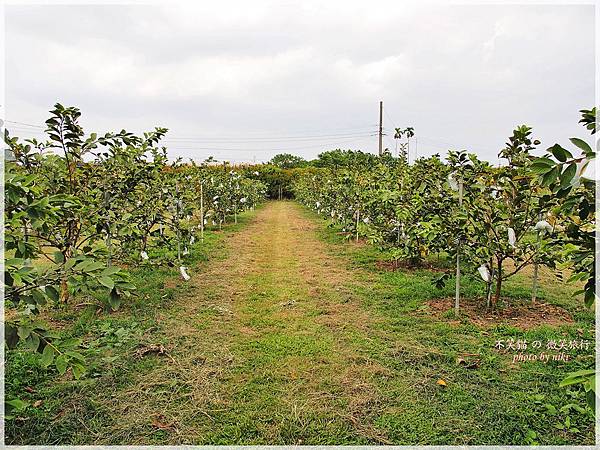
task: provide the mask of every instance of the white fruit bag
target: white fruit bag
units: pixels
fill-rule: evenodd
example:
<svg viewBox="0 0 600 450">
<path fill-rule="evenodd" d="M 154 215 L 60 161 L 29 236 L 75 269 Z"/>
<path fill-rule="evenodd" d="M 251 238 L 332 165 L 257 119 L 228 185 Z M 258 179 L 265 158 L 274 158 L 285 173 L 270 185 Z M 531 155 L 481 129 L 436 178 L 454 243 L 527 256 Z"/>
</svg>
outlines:
<svg viewBox="0 0 600 450">
<path fill-rule="evenodd" d="M 448 182 L 449 185 L 452 190 L 457 191 L 459 190 L 459 186 L 457 181 L 456 180 L 455 175 L 454 173 L 450 173 L 447 178 Z"/>
<path fill-rule="evenodd" d="M 552 226 L 545 220 L 542 220 L 537 222 L 534 228 L 537 231 L 551 233 L 553 230 Z"/>
<path fill-rule="evenodd" d="M 510 228 L 507 229 L 508 236 L 508 240 L 510 245 L 514 248 L 516 247 L 516 235 L 514 229 Z"/>
<path fill-rule="evenodd" d="M 191 277 L 187 274 L 186 269 L 186 267 L 182 266 L 180 266 L 179 271 L 180 269 L 180 273 L 183 279 L 186 281 L 190 280 Z"/>
<path fill-rule="evenodd" d="M 491 281 L 491 274 L 486 264 L 482 265 L 478 268 L 478 271 L 482 278 L 486 283 L 490 283 Z"/>
</svg>

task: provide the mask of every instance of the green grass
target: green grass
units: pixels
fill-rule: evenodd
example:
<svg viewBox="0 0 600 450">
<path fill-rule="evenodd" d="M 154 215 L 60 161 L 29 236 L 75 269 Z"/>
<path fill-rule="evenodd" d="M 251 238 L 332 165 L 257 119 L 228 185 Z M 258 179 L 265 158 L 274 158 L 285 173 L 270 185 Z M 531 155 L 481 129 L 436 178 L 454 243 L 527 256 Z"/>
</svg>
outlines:
<svg viewBox="0 0 600 450">
<path fill-rule="evenodd" d="M 6 353 L 5 390 L 7 399 L 16 397 L 33 404 L 39 400 L 43 401 L 39 407 L 29 407 L 24 417 L 6 421 L 6 443 L 30 444 L 56 444 L 60 443 L 85 444 L 108 425 L 117 420 L 97 398 L 128 387 L 133 381 L 136 373 L 147 371 L 155 364 L 156 358 L 135 358 L 134 353 L 139 347 L 148 344 L 168 344 L 168 342 L 157 342 L 155 338 L 161 336 L 162 326 L 157 318 L 173 307 L 173 300 L 189 291 L 189 286 L 181 280 L 177 267 L 145 265 L 128 270 L 137 289 L 135 295 L 123 302 L 118 312 L 97 314 L 95 305 L 80 309 L 60 307 L 51 313 L 52 321 L 62 325 L 61 335 L 80 338 L 85 342 L 88 371 L 82 380 L 75 381 L 67 377 L 60 377 L 55 370 L 42 368 L 38 362 L 38 356 L 26 351 L 11 351 Z M 230 224 L 222 231 L 207 231 L 203 243 L 197 241 L 190 248 L 190 255 L 184 259 L 184 266 L 200 268 L 216 260 L 225 258 L 224 239 L 248 225 L 257 211 L 238 215 L 238 224 Z M 151 253 L 151 258 L 175 258 L 174 250 L 158 248 Z M 209 309 L 205 314 L 207 321 L 212 316 Z"/>
<path fill-rule="evenodd" d="M 427 270 L 382 271 L 375 264 L 386 256 L 372 246 L 352 244 L 314 215 L 286 202 L 277 202 L 269 214 L 289 214 L 260 226 L 280 227 L 247 232 L 249 249 L 242 243 L 228 252 L 224 238 L 246 229 L 254 216 L 245 214 L 238 225 L 219 233 L 208 233 L 204 246 L 197 244 L 187 265 L 209 278 L 199 293 L 178 280 L 177 269 L 148 267 L 131 270 L 139 293 L 116 314 L 96 314 L 95 309 L 58 311 L 51 318 L 64 324 L 63 333 L 85 339 L 90 368 L 84 379 L 74 381 L 40 367 L 31 353 L 7 352 L 6 394 L 42 404 L 28 409 L 21 418 L 6 422 L 7 443 L 18 444 L 313 444 L 425 444 L 429 445 L 594 444 L 594 424 L 591 412 L 566 412 L 560 408 L 569 404 L 586 405 L 578 388 L 562 389 L 557 384 L 569 372 L 593 365 L 593 349 L 577 351 L 573 362 L 530 362 L 513 364 L 510 357 L 494 349 L 495 340 L 509 338 L 533 340 L 583 338 L 593 342 L 594 317 L 572 293 L 573 287 L 547 279 L 539 298 L 569 310 L 575 322 L 557 327 L 541 326 L 524 331 L 503 323 L 484 328 L 449 314 L 432 316 L 424 302 L 454 295 L 451 283 L 440 291 L 430 283 L 434 273 Z M 504 295 L 515 301 L 527 301 L 529 279 L 518 275 L 505 284 Z M 138 347 L 158 343 L 170 348 L 176 364 L 161 356 L 134 357 Z M 475 277 L 465 277 L 463 296 L 475 298 L 482 296 L 483 284 Z M 245 265 L 239 272 L 204 274 L 204 270 L 226 262 Z M 149 412 L 160 412 L 176 431 L 152 426 Z M 313 232 L 286 223 L 289 217 L 319 224 Z M 475 364 L 470 369 L 456 361 L 460 357 Z M 236 310 L 230 315 L 218 309 L 221 304 Z M 572 427 L 563 429 L 567 415 Z"/>
<path fill-rule="evenodd" d="M 377 333 L 361 344 L 368 346 L 367 356 L 396 372 L 396 376 L 382 379 L 379 388 L 392 408 L 377 418 L 377 426 L 385 430 L 391 441 L 407 444 L 450 445 L 499 444 L 523 445 L 535 442 L 542 444 L 592 444 L 594 440 L 593 418 L 589 409 L 585 414 L 553 412 L 551 405 L 559 409 L 571 402 L 585 407 L 582 392 L 557 387 L 567 373 L 593 366 L 594 314 L 583 306 L 583 299 L 573 296 L 574 287 L 556 280 L 544 283 L 538 298 L 548 303 L 563 307 L 573 315 L 575 323 L 555 327 L 541 326 L 525 331 L 506 325 L 483 329 L 464 321 L 456 324 L 451 313 L 442 318 L 413 314 L 423 308 L 424 301 L 455 295 L 452 282 L 440 291 L 430 283 L 436 274 L 426 270 L 401 270 L 386 272 L 376 269 L 375 263 L 385 259 L 386 255 L 369 245 L 344 244 L 344 238 L 335 227 L 322 227 L 320 238 L 333 245 L 334 252 L 349 259 L 349 267 L 362 268 L 367 285 L 356 288 L 366 308 L 373 309 L 387 319 L 381 324 Z M 575 359 L 569 363 L 553 362 L 529 362 L 513 365 L 510 356 L 500 355 L 494 348 L 495 341 L 509 337 L 528 341 L 554 339 L 587 339 L 592 343 L 590 349 L 574 351 Z M 504 285 L 503 296 L 513 300 L 530 301 L 529 278 L 517 274 Z M 464 277 L 461 294 L 465 297 L 482 297 L 484 284 L 475 277 Z M 458 356 L 471 353 L 477 354 L 481 361 L 477 369 L 467 369 L 455 363 Z M 572 423 L 573 432 L 558 429 L 568 415 Z M 442 388 L 435 383 L 439 379 L 446 380 L 447 386 Z M 309 211 L 304 213 L 313 220 L 322 220 Z M 529 430 L 536 432 L 536 437 L 526 440 Z"/>
</svg>

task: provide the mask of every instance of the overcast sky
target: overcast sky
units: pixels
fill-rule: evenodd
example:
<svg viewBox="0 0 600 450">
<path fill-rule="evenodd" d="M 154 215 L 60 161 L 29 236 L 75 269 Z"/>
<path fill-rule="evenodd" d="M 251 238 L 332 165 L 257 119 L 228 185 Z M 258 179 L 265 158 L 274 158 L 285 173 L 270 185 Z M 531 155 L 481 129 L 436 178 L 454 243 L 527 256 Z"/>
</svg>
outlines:
<svg viewBox="0 0 600 450">
<path fill-rule="evenodd" d="M 339 148 L 377 152 L 378 101 L 384 100 L 384 146 L 394 149 L 393 127 L 414 127 L 419 155 L 445 154 L 448 149 L 467 149 L 493 162 L 515 125 L 529 124 L 545 149 L 557 141 L 567 146 L 569 136 L 588 136 L 578 124 L 579 110 L 594 105 L 594 10 L 592 5 L 442 5 L 401 2 L 269 2 L 220 0 L 200 3 L 92 6 L 6 6 L 6 119 L 41 126 L 54 102 L 81 108 L 86 131 L 127 130 L 138 132 L 162 125 L 170 130 L 165 142 L 171 155 L 201 160 L 209 156 L 236 161 L 266 161 L 276 153 L 289 152 L 312 158 L 324 150 Z M 42 129 L 8 123 L 15 135 L 34 136 Z"/>
</svg>

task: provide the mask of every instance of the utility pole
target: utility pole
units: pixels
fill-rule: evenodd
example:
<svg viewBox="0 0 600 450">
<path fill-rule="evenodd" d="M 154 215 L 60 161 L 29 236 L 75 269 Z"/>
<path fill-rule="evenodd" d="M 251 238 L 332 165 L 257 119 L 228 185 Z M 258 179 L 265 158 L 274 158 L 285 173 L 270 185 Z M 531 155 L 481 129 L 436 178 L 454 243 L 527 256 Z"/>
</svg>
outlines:
<svg viewBox="0 0 600 450">
<path fill-rule="evenodd" d="M 383 152 L 382 144 L 383 132 L 383 101 L 380 101 L 379 108 L 379 142 L 378 140 L 379 146 L 379 156 L 382 156 Z"/>
</svg>

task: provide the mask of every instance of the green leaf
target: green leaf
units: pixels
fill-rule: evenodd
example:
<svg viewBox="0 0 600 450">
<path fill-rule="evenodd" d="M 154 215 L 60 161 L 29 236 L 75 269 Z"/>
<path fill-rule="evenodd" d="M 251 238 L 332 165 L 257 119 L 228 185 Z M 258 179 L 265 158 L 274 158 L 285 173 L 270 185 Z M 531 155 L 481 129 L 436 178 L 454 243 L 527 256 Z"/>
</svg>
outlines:
<svg viewBox="0 0 600 450">
<path fill-rule="evenodd" d="M 109 277 L 105 276 L 102 276 L 98 278 L 99 283 L 111 290 L 114 288 L 115 284 L 113 279 Z"/>
<path fill-rule="evenodd" d="M 19 326 L 17 332 L 20 339 L 24 340 L 28 338 L 31 333 L 31 328 L 24 326 Z"/>
<path fill-rule="evenodd" d="M 38 351 L 38 350 L 40 346 L 40 339 L 38 335 L 33 333 L 28 336 L 29 337 L 25 340 L 25 344 L 27 348 L 33 351 Z"/>
<path fill-rule="evenodd" d="M 121 270 L 119 267 L 113 266 L 112 266 L 105 268 L 101 273 L 100 275 L 103 276 L 110 276 L 117 273 Z"/>
<path fill-rule="evenodd" d="M 55 253 L 54 251 L 54 260 L 56 264 L 61 264 L 65 262 L 64 256 L 60 251 L 56 251 Z"/>
<path fill-rule="evenodd" d="M 12 324 L 6 322 L 5 327 L 5 338 L 6 344 L 9 349 L 14 349 L 16 346 L 19 340 L 19 336 L 17 333 L 17 327 Z"/>
<path fill-rule="evenodd" d="M 18 399 L 13 399 L 11 400 L 6 400 L 5 403 L 9 407 L 14 410 L 21 411 L 25 409 L 29 406 L 29 403 L 25 401 Z"/>
<path fill-rule="evenodd" d="M 43 367 L 48 367 L 53 361 L 55 352 L 51 345 L 46 345 L 43 351 L 42 356 L 40 362 Z"/>
<path fill-rule="evenodd" d="M 585 152 L 583 153 L 589 154 L 587 153 L 592 152 L 592 148 L 590 147 L 588 143 L 587 143 L 581 139 L 577 138 L 570 138 L 570 141 L 579 148 Z"/>
<path fill-rule="evenodd" d="M 78 361 L 82 364 L 85 364 L 85 359 L 83 355 L 77 352 L 73 351 L 69 351 L 65 352 L 65 355 L 69 356 L 69 357 Z"/>
<path fill-rule="evenodd" d="M 590 390 L 586 392 L 586 400 L 592 411 L 595 411 L 595 406 L 596 396 L 594 391 L 592 390 Z"/>
<path fill-rule="evenodd" d="M 118 294 L 114 288 L 110 293 L 109 298 L 109 304 L 112 310 L 117 311 L 120 306 L 121 300 Z"/>
<path fill-rule="evenodd" d="M 47 301 L 46 296 L 43 292 L 38 289 L 31 290 L 31 294 L 36 304 L 41 306 L 45 305 Z"/>
<path fill-rule="evenodd" d="M 555 163 L 551 160 L 547 158 L 538 158 L 532 163 L 530 167 L 532 171 L 539 174 L 543 174 L 548 172 L 549 171 L 554 167 Z"/>
<path fill-rule="evenodd" d="M 575 175 L 577 170 L 577 165 L 574 163 L 570 163 L 560 176 L 561 181 L 560 186 L 562 188 L 568 186 Z"/>
<path fill-rule="evenodd" d="M 542 166 L 551 167 L 555 165 L 555 163 L 552 159 L 545 157 L 538 157 L 533 161 L 532 165 L 538 165 Z"/>
<path fill-rule="evenodd" d="M 73 376 L 76 378 L 74 379 L 79 379 L 85 372 L 85 367 L 81 364 L 80 364 L 77 363 L 72 365 Z"/>
<path fill-rule="evenodd" d="M 593 289 L 586 289 L 584 296 L 584 303 L 586 307 L 591 308 L 593 305 L 595 301 L 595 294 Z"/>
<path fill-rule="evenodd" d="M 68 367 L 68 363 L 66 355 L 60 355 L 56 358 L 55 365 L 60 374 L 63 375 L 66 371 Z"/>
<path fill-rule="evenodd" d="M 584 383 L 587 379 L 595 375 L 595 369 L 587 369 L 568 374 L 566 378 L 565 378 L 560 382 L 559 387 L 563 387 L 571 385 Z"/>
<path fill-rule="evenodd" d="M 104 265 L 102 262 L 98 261 L 94 261 L 90 263 L 85 269 L 86 272 L 91 272 L 95 271 L 104 267 Z"/>
<path fill-rule="evenodd" d="M 560 166 L 555 166 L 552 170 L 547 173 L 544 174 L 542 178 L 542 185 L 545 186 L 549 186 L 554 183 L 557 177 L 559 176 L 560 172 Z"/>
<path fill-rule="evenodd" d="M 59 299 L 59 293 L 57 289 L 54 286 L 48 285 L 45 287 L 45 291 L 46 295 L 54 301 L 58 301 Z"/>
<path fill-rule="evenodd" d="M 567 150 L 562 147 L 558 144 L 556 144 L 548 149 L 554 156 L 558 161 L 563 162 L 567 161 L 568 158 L 572 158 L 572 154 Z"/>
</svg>

